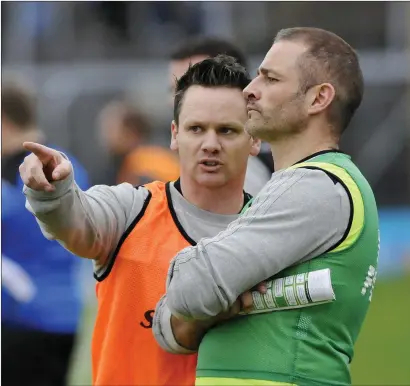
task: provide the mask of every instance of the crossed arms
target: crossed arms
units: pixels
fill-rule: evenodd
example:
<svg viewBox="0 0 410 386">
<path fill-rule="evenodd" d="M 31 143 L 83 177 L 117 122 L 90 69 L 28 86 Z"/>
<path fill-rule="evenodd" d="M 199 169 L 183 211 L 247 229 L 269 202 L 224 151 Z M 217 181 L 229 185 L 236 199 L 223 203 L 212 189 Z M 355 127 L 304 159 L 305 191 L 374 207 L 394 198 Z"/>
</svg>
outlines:
<svg viewBox="0 0 410 386">
<path fill-rule="evenodd" d="M 242 216 L 214 238 L 203 239 L 194 247 L 187 248 L 178 253 L 171 263 L 166 284 L 167 291 L 166 296 L 159 305 L 154 323 L 154 334 L 157 340 L 164 349 L 174 352 L 182 352 L 176 345 L 178 337 L 169 333 L 172 328 L 170 315 L 182 320 L 212 321 L 214 317 L 230 310 L 240 295 L 260 282 L 269 278 L 288 267 L 311 259 L 324 253 L 342 238 L 347 228 L 350 215 L 350 205 L 347 193 L 341 185 L 336 183 L 322 171 L 305 169 L 293 169 L 277 173 L 255 200 L 251 208 Z"/>
</svg>

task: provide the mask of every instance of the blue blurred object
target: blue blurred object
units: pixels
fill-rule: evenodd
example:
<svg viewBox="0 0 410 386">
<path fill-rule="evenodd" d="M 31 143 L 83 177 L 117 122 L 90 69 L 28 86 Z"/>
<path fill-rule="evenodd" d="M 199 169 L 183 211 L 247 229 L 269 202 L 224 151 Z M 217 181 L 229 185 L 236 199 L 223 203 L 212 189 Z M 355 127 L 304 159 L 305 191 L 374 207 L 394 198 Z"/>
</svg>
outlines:
<svg viewBox="0 0 410 386">
<path fill-rule="evenodd" d="M 82 307 L 82 297 L 78 271 L 83 264 L 81 259 L 71 254 L 56 242 L 47 240 L 43 235 L 34 217 L 25 207 L 25 197 L 22 192 L 23 184 L 18 174 L 14 184 L 2 179 L 2 254 L 24 272 L 30 278 L 35 289 L 32 298 L 22 301 L 9 290 L 2 285 L 2 323 L 48 332 L 63 333 L 76 333 Z M 76 181 L 82 189 L 88 189 L 88 177 L 86 172 L 74 157 L 68 155 L 73 165 Z"/>
<path fill-rule="evenodd" d="M 55 20 L 57 9 L 56 5 L 51 2 L 32 1 L 34 2 L 21 2 L 16 5 L 18 21 L 17 26 L 27 36 L 40 36 L 43 34 L 48 32 L 52 27 Z"/>
<path fill-rule="evenodd" d="M 384 208 L 379 210 L 380 228 L 380 248 L 379 267 L 378 272 L 381 277 L 386 277 L 398 275 L 403 275 L 405 272 L 410 270 L 410 207 L 401 207 L 397 208 Z"/>
</svg>

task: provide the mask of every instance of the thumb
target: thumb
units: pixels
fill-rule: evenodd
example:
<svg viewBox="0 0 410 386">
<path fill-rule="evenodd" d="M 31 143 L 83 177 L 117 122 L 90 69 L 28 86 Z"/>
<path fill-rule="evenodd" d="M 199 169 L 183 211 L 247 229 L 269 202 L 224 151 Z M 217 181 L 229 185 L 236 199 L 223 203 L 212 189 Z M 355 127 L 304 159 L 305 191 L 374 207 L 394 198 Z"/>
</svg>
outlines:
<svg viewBox="0 0 410 386">
<path fill-rule="evenodd" d="M 57 165 L 56 166 L 52 173 L 52 177 L 54 181 L 58 181 L 63 180 L 69 176 L 71 174 L 72 170 L 71 164 L 68 160 L 63 160 L 62 162 Z"/>
</svg>

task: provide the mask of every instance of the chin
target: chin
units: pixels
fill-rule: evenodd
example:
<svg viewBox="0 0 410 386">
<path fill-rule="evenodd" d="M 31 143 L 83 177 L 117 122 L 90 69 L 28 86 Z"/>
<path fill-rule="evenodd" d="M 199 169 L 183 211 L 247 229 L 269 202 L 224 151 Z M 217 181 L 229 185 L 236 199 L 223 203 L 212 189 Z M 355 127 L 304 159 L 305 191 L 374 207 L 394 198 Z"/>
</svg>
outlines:
<svg viewBox="0 0 410 386">
<path fill-rule="evenodd" d="M 202 175 L 197 178 L 197 183 L 202 186 L 210 188 L 218 188 L 226 184 L 226 179 L 224 175 L 217 173 L 214 174 L 210 173 L 208 174 Z"/>
<path fill-rule="evenodd" d="M 262 141 L 270 142 L 275 135 L 275 130 L 273 127 L 269 127 L 267 124 L 263 124 L 260 122 L 248 122 L 245 127 L 245 130 L 249 135 Z"/>
<path fill-rule="evenodd" d="M 251 136 L 256 138 L 260 138 L 260 136 L 259 136 L 261 132 L 264 132 L 264 128 L 257 122 L 251 122 L 247 121 L 249 122 L 245 125 L 245 131 Z"/>
<path fill-rule="evenodd" d="M 254 136 L 254 134 L 256 130 L 255 131 L 255 126 L 253 124 L 247 123 L 244 128 L 246 133 L 247 133 L 251 136 Z"/>
</svg>

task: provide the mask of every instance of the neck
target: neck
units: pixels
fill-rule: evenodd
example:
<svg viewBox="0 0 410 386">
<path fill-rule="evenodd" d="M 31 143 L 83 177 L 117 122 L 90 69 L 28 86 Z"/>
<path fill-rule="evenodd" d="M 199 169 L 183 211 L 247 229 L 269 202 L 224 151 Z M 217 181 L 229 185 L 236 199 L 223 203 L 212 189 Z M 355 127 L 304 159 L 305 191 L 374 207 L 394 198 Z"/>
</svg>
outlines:
<svg viewBox="0 0 410 386">
<path fill-rule="evenodd" d="M 10 137 L 7 142 L 3 144 L 2 152 L 2 156 L 7 156 L 12 155 L 24 150 L 23 145 L 22 147 L 23 142 L 34 142 L 38 143 L 44 141 L 44 135 L 39 129 L 33 128 L 34 129 L 24 130 L 25 131 L 16 130 Z"/>
<path fill-rule="evenodd" d="M 238 214 L 242 209 L 244 202 L 243 185 L 244 181 L 234 181 L 221 187 L 216 188 L 212 188 L 202 186 L 181 176 L 180 178 L 181 186 L 181 190 L 184 197 L 192 204 L 203 210 L 218 214 L 227 215 Z"/>
<path fill-rule="evenodd" d="M 334 136 L 330 135 L 326 136 L 321 133 L 306 130 L 306 131 L 292 136 L 280 139 L 270 143 L 275 165 L 275 171 L 287 168 L 301 160 L 321 151 L 334 149 L 338 149 L 338 141 Z"/>
</svg>

